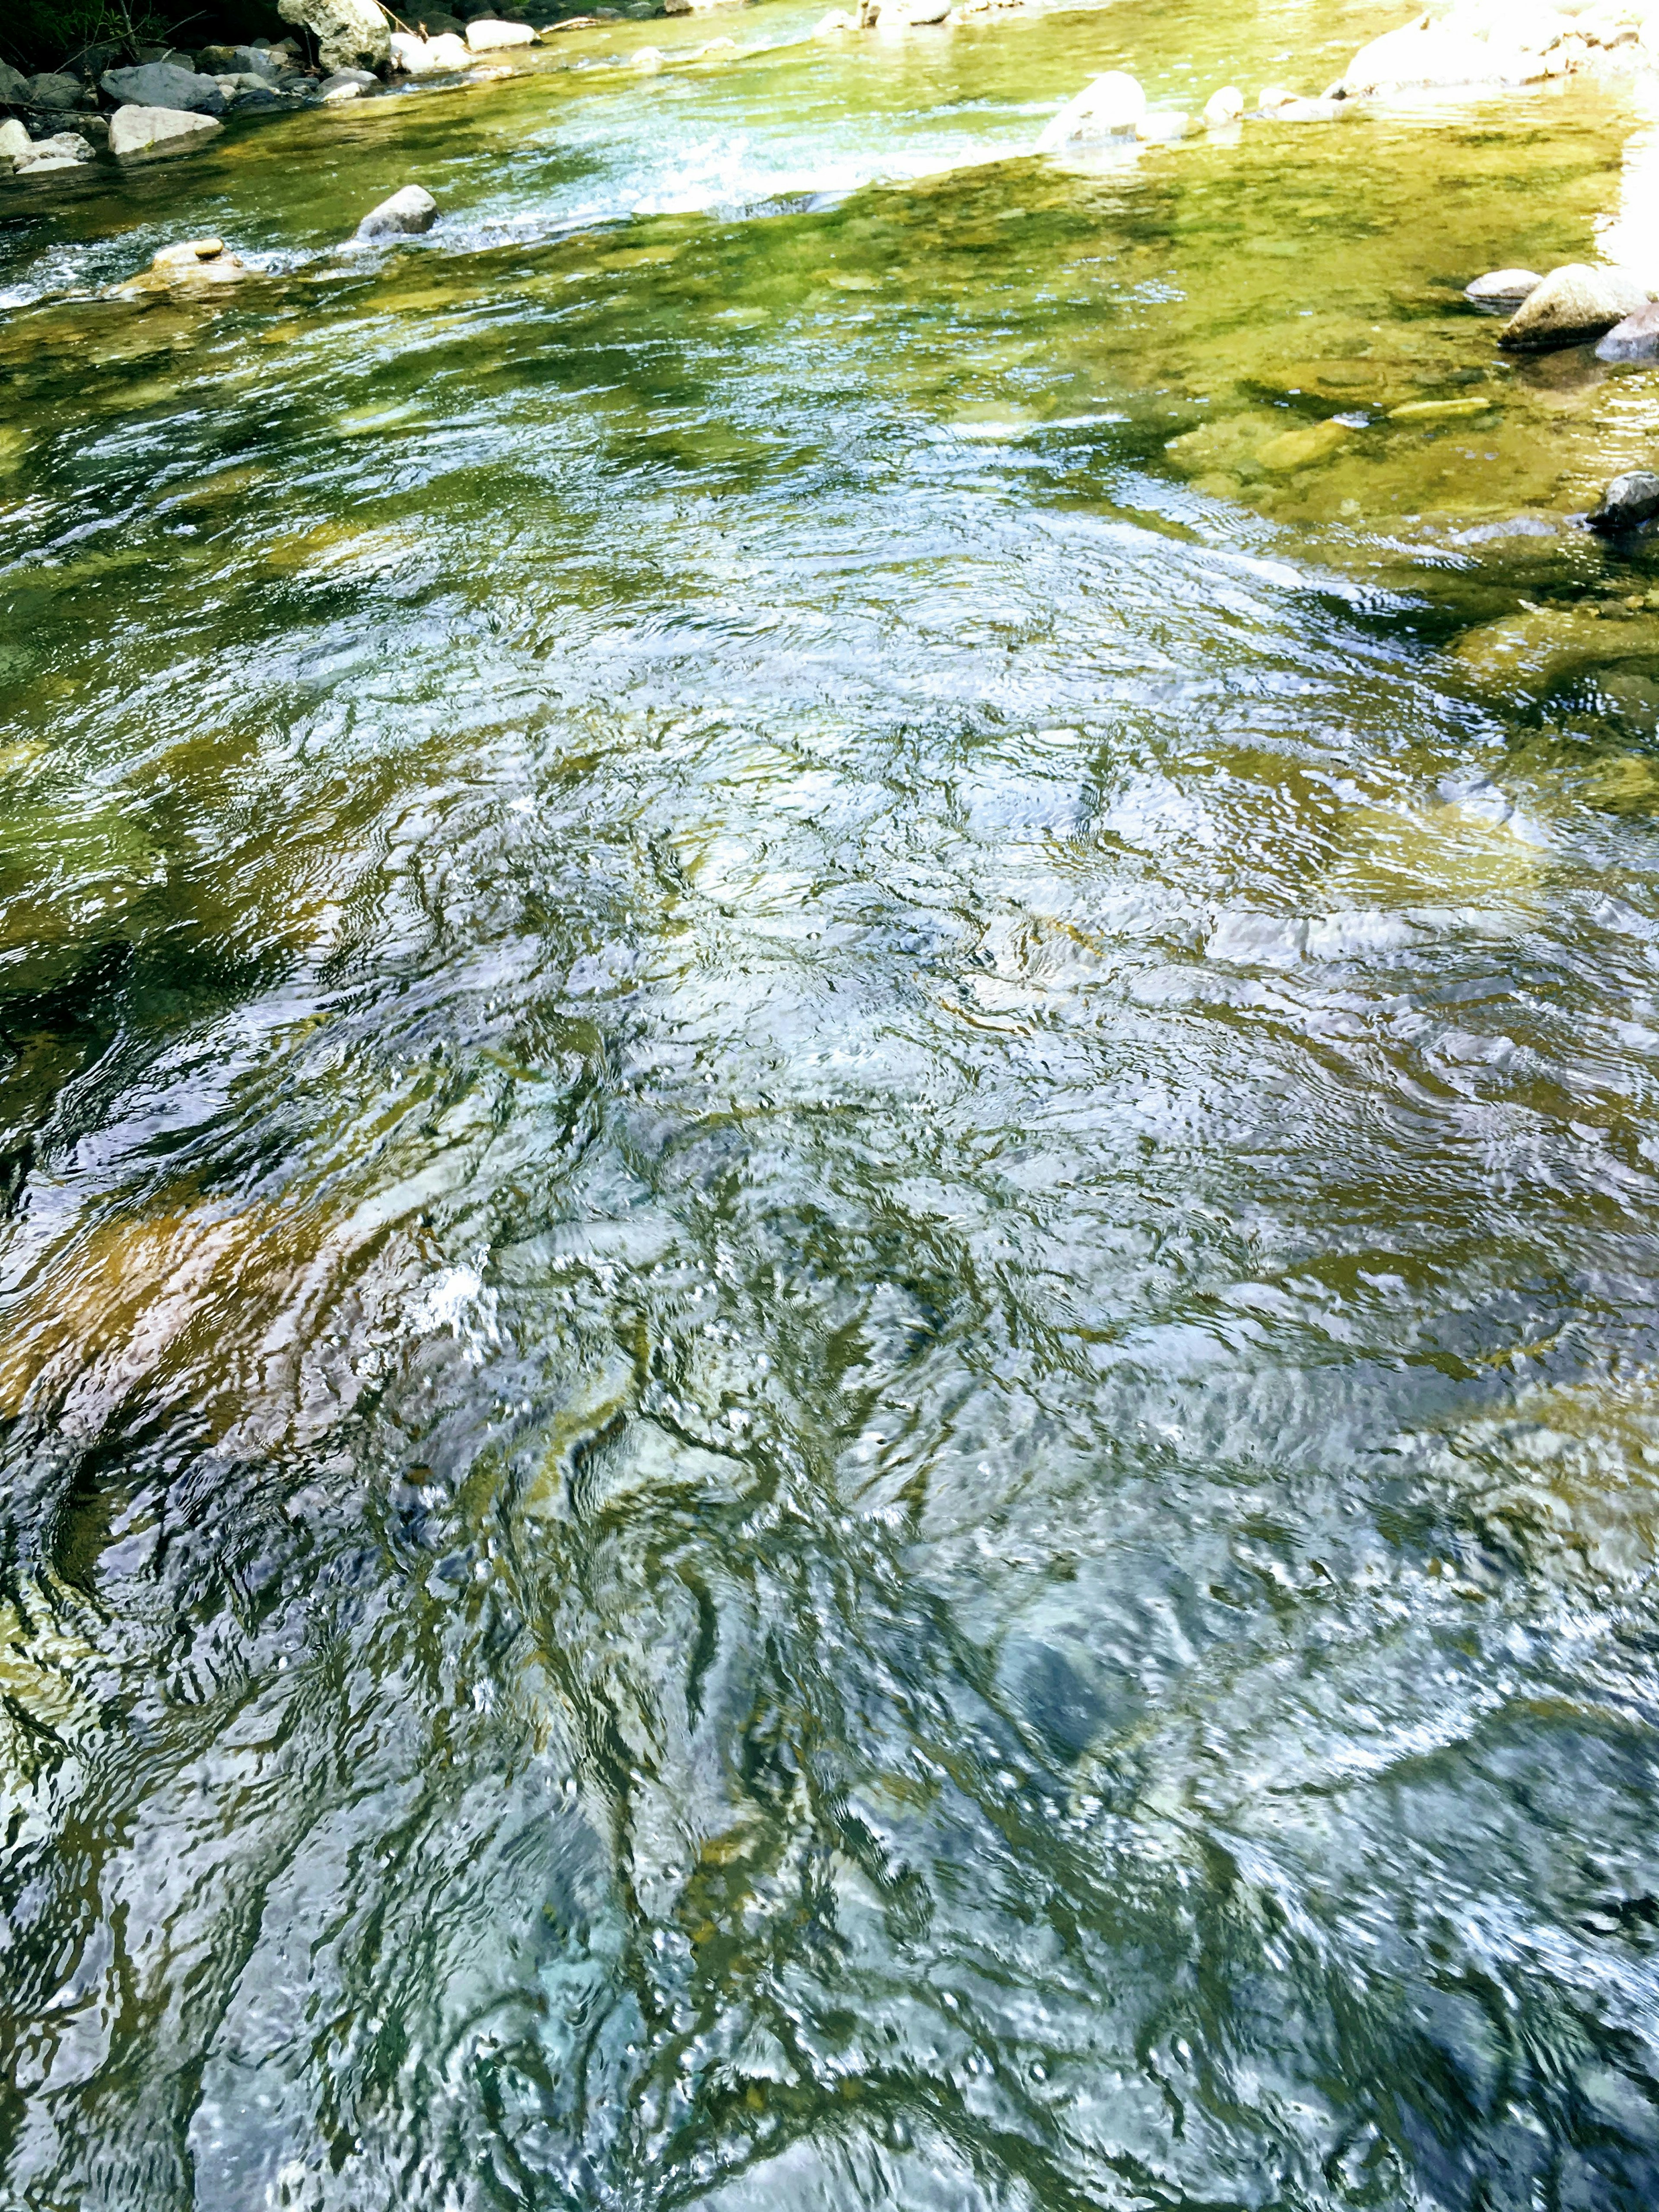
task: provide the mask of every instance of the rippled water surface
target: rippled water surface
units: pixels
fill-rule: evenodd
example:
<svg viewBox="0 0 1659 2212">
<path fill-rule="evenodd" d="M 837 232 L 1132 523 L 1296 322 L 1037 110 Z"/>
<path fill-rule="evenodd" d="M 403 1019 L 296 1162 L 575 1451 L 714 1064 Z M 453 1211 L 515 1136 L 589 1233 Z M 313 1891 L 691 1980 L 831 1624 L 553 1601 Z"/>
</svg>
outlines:
<svg viewBox="0 0 1659 2212">
<path fill-rule="evenodd" d="M 1656 372 L 1600 376 L 1583 353 L 1505 367 L 1458 287 L 1486 266 L 1656 253 L 1653 131 L 1631 89 L 1581 85 L 1067 163 L 1029 155 L 1043 118 L 1093 70 L 1128 63 L 1165 102 L 1279 78 L 1316 90 L 1379 20 L 1362 10 L 1059 10 L 826 46 L 789 0 L 715 19 L 572 34 L 517 75 L 252 129 L 187 167 L 9 198 L 0 233 L 0 1375 L 1 2201 L 34 2211 L 1074 2212 L 1144 2206 L 1599 2212 L 1659 2201 L 1659 1790 L 1654 1097 L 1659 1079 L 1659 560 L 1575 524 L 1604 477 L 1654 452 Z M 165 240 L 216 229 L 252 269 L 207 297 L 106 298 Z M 334 251 L 365 207 L 414 177 L 445 209 L 430 238 L 383 254 Z"/>
</svg>

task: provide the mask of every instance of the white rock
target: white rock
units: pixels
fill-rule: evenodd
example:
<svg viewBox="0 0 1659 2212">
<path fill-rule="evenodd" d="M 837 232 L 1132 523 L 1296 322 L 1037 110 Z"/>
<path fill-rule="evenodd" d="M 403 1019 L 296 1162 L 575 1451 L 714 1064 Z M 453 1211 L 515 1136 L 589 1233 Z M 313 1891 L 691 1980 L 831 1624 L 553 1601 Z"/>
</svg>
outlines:
<svg viewBox="0 0 1659 2212">
<path fill-rule="evenodd" d="M 919 27 L 939 24 L 948 21 L 951 0 L 902 0 L 899 11 L 901 21 L 913 27 Z"/>
<path fill-rule="evenodd" d="M 455 33 L 445 33 L 430 38 L 427 43 L 434 67 L 448 70 L 462 69 L 470 64 L 471 56 L 464 38 Z"/>
<path fill-rule="evenodd" d="M 1293 103 L 1299 96 L 1285 87 L 1274 85 L 1263 88 L 1259 94 L 1256 105 L 1260 112 L 1269 113 Z"/>
<path fill-rule="evenodd" d="M 341 104 L 362 98 L 362 89 L 356 82 L 349 80 L 335 82 L 322 90 L 320 96 L 324 104 Z"/>
<path fill-rule="evenodd" d="M 14 118 L 0 123 L 0 156 L 14 163 L 27 155 L 32 143 L 24 124 Z"/>
<path fill-rule="evenodd" d="M 532 26 L 481 17 L 468 23 L 465 40 L 472 52 L 501 50 L 534 43 L 537 35 Z"/>
<path fill-rule="evenodd" d="M 431 228 L 438 216 L 437 202 L 426 190 L 417 185 L 409 185 L 383 201 L 362 219 L 354 235 L 362 241 L 382 237 L 422 234 Z"/>
<path fill-rule="evenodd" d="M 1149 112 L 1139 118 L 1135 126 L 1135 137 L 1145 143 L 1170 143 L 1186 136 L 1190 127 L 1190 117 L 1183 112 Z"/>
<path fill-rule="evenodd" d="M 1077 140 L 1085 141 L 1133 132 L 1147 106 L 1146 94 L 1137 81 L 1126 72 L 1109 71 L 1094 80 L 1054 117 L 1038 138 L 1036 151 L 1050 151 Z"/>
<path fill-rule="evenodd" d="M 71 167 L 96 160 L 93 147 L 76 132 L 62 132 L 42 140 L 30 142 L 27 153 L 15 159 L 16 173 L 32 175 L 46 171 Z"/>
<path fill-rule="evenodd" d="M 318 40 L 319 63 L 326 72 L 352 67 L 375 69 L 391 60 L 390 30 L 384 16 L 374 0 L 277 0 L 278 12 L 284 21 L 306 27 Z"/>
<path fill-rule="evenodd" d="M 1510 268 L 1482 275 L 1465 288 L 1465 297 L 1475 304 L 1493 307 L 1517 307 L 1543 282 L 1541 276 L 1528 270 Z"/>
<path fill-rule="evenodd" d="M 110 151 L 117 159 L 131 164 L 171 157 L 200 149 L 221 133 L 223 126 L 214 118 L 190 112 L 133 106 L 118 108 L 110 122 Z"/>
<path fill-rule="evenodd" d="M 1283 104 L 1273 112 L 1273 120 L 1301 123 L 1339 120 L 1352 111 L 1352 102 L 1329 98 L 1314 99 L 1299 98 Z"/>
<path fill-rule="evenodd" d="M 653 74 L 659 72 L 665 65 L 665 57 L 662 50 L 652 46 L 647 46 L 636 51 L 629 63 L 629 69 L 642 74 Z"/>
<path fill-rule="evenodd" d="M 1374 40 L 1357 52 L 1343 74 L 1341 83 L 1348 96 L 1374 96 L 1403 90 L 1519 82 L 1543 72 L 1535 61 L 1529 64 L 1507 38 L 1501 41 L 1478 37 L 1455 20 L 1438 21 L 1426 15 L 1407 26 Z"/>
<path fill-rule="evenodd" d="M 857 20 L 844 10 L 836 9 L 830 12 L 821 18 L 814 28 L 813 36 L 821 39 L 831 37 L 858 29 Z"/>
<path fill-rule="evenodd" d="M 1244 112 L 1244 101 L 1241 92 L 1236 87 L 1229 86 L 1217 91 L 1206 104 L 1202 116 L 1205 125 L 1211 129 L 1223 128 L 1238 120 Z"/>
</svg>

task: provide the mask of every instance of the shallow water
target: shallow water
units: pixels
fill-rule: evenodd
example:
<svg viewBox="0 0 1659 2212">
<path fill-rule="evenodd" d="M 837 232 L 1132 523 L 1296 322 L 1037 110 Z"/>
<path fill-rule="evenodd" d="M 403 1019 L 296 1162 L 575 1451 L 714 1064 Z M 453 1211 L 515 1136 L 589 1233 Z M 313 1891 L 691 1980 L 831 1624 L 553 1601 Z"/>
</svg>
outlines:
<svg viewBox="0 0 1659 2212">
<path fill-rule="evenodd" d="M 1483 267 L 1648 251 L 1656 133 L 1629 89 L 1579 85 L 1067 164 L 1029 156 L 1043 117 L 1091 70 L 1127 63 L 1168 102 L 1279 78 L 1316 90 L 1379 21 L 1365 10 L 1170 10 L 1125 3 L 823 47 L 793 5 L 570 36 L 518 76 L 268 125 L 177 170 L 9 198 L 0 239 L 3 1170 L 3 2201 L 28 2208 L 1082 2210 L 1088 2207 L 1637 2208 L 1659 2197 L 1654 1095 L 1659 1085 L 1659 564 L 1574 522 L 1614 469 L 1651 456 L 1659 380 L 1568 356 L 1511 368 L 1457 289 Z M 167 240 L 213 228 L 256 266 L 232 294 L 137 303 L 97 296 Z M 332 252 L 364 207 L 416 176 L 446 210 L 430 238 L 383 255 Z"/>
</svg>

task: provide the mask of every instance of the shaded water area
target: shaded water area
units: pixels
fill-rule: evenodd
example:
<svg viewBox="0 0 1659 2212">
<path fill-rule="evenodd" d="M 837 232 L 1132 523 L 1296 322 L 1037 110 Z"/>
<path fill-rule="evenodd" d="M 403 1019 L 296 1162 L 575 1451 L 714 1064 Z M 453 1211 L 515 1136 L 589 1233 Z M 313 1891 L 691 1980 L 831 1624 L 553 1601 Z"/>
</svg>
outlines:
<svg viewBox="0 0 1659 2212">
<path fill-rule="evenodd" d="M 1659 372 L 1600 376 L 1583 352 L 1506 367 L 1457 289 L 1481 268 L 1647 251 L 1653 135 L 1632 93 L 1578 85 L 1066 163 L 1024 150 L 1087 73 L 1127 62 L 1167 100 L 1279 78 L 1317 90 L 1376 16 L 1124 5 L 827 47 L 789 3 L 718 18 L 739 49 L 686 61 L 706 25 L 575 33 L 518 76 L 274 124 L 175 170 L 9 202 L 0 236 L 2 1158 L 0 2199 L 34 2212 L 473 2210 L 1076 2212 L 1096 2207 L 1638 2208 L 1659 2199 L 1656 1082 L 1659 1076 L 1659 556 L 1598 544 L 1573 521 L 1607 474 L 1650 456 Z M 98 298 L 165 241 L 211 229 L 257 265 L 230 295 Z M 333 252 L 364 208 L 414 177 L 446 210 L 430 238 L 384 255 Z M 615 66 L 647 40 L 671 52 L 655 78 Z"/>
</svg>

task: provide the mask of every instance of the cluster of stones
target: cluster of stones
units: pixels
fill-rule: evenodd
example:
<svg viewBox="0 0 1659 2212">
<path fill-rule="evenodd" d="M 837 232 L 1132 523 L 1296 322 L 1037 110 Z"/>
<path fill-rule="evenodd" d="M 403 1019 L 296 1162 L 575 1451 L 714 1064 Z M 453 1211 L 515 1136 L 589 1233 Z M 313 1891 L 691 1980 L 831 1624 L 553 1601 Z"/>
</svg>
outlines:
<svg viewBox="0 0 1659 2212">
<path fill-rule="evenodd" d="M 1252 107 L 1236 86 L 1216 91 L 1196 119 L 1186 111 L 1152 111 L 1135 78 L 1118 70 L 1096 79 L 1055 115 L 1038 141 L 1038 150 L 1053 151 L 1074 143 L 1132 137 L 1150 143 L 1176 142 L 1201 125 L 1207 131 L 1224 131 L 1251 116 L 1286 123 L 1334 121 L 1354 112 L 1355 102 L 1426 91 L 1519 86 L 1588 70 L 1619 74 L 1659 66 L 1659 0 L 1591 0 L 1586 5 L 1501 4 L 1501 0 L 1464 0 L 1444 16 L 1425 15 L 1361 47 L 1338 80 L 1314 96 L 1275 85 L 1261 88 Z"/>
<path fill-rule="evenodd" d="M 65 70 L 26 76 L 0 64 L 0 105 L 11 112 L 0 127 L 0 173 L 32 177 L 91 162 L 105 151 L 124 164 L 148 161 L 191 150 L 217 137 L 227 115 L 281 112 L 339 96 L 337 79 L 302 64 L 296 43 L 261 40 L 246 46 L 209 46 L 194 57 L 168 49 L 142 50 L 136 64 L 96 68 L 83 76 Z"/>
<path fill-rule="evenodd" d="M 573 28 L 662 13 L 687 15 L 727 0 L 636 0 L 574 15 L 556 0 L 538 7 L 513 0 L 454 0 L 458 13 L 422 9 L 416 30 L 395 29 L 376 0 L 277 0 L 280 15 L 308 37 L 206 47 L 197 53 L 142 47 L 128 66 L 116 48 L 92 54 L 83 73 L 66 69 L 27 76 L 0 62 L 0 176 L 37 178 L 82 167 L 106 153 L 125 165 L 158 160 L 199 149 L 217 137 L 226 118 L 351 100 L 383 89 L 387 77 L 464 70 L 485 57 Z"/>
</svg>

